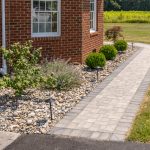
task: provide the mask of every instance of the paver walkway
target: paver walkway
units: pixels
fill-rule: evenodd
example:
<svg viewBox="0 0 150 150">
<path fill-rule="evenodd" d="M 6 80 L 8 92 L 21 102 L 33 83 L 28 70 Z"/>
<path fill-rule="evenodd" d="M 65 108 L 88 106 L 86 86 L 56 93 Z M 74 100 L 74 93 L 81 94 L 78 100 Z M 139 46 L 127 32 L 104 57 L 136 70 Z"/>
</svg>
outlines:
<svg viewBox="0 0 150 150">
<path fill-rule="evenodd" d="M 52 134 L 70 136 L 92 138 L 92 139 L 101 140 L 121 141 L 125 140 L 126 135 L 137 112 L 139 108 L 139 106 L 148 87 L 150 82 L 150 46 L 145 44 L 135 44 L 140 47 L 141 45 L 142 49 L 138 51 L 127 61 L 123 64 L 110 76 L 99 86 L 98 86 L 94 92 L 90 94 L 87 98 L 82 101 L 63 119 L 56 126 L 50 133 Z"/>
</svg>

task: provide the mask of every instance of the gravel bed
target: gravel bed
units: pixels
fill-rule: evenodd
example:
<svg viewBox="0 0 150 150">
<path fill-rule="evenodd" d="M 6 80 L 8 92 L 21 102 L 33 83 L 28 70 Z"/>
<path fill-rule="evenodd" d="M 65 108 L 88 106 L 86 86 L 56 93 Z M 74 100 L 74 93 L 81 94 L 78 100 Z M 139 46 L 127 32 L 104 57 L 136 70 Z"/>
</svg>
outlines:
<svg viewBox="0 0 150 150">
<path fill-rule="evenodd" d="M 99 80 L 97 81 L 96 71 L 90 70 L 85 67 L 87 66 L 79 65 L 74 65 L 80 72 L 82 76 L 83 80 L 82 84 L 79 88 L 75 88 L 69 91 L 43 91 L 36 89 L 32 89 L 28 90 L 26 94 L 16 101 L 14 101 L 13 92 L 11 89 L 6 89 L 0 90 L 0 131 L 5 131 L 21 133 L 29 134 L 36 133 L 44 134 L 48 133 L 53 126 L 68 112 L 78 103 L 90 92 L 108 76 L 119 66 L 119 64 L 123 62 L 136 51 L 136 47 L 133 51 L 130 46 L 126 52 L 118 55 L 115 60 L 111 61 L 107 61 L 107 64 L 105 68 L 99 72 Z M 51 98 L 53 116 L 53 120 L 51 122 L 50 107 L 50 100 Z"/>
</svg>

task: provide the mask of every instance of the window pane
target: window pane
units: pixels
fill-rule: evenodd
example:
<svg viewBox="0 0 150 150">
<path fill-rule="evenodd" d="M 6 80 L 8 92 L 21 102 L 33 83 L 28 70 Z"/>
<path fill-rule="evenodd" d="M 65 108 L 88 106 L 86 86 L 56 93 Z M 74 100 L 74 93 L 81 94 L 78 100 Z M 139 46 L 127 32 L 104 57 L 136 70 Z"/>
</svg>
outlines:
<svg viewBox="0 0 150 150">
<path fill-rule="evenodd" d="M 32 12 L 32 21 L 34 22 L 38 22 L 38 13 Z"/>
<path fill-rule="evenodd" d="M 94 3 L 91 3 L 90 6 L 90 10 L 93 11 L 94 11 Z"/>
<path fill-rule="evenodd" d="M 90 21 L 90 28 L 93 29 L 93 21 Z"/>
<path fill-rule="evenodd" d="M 45 13 L 39 13 L 39 22 L 46 22 L 46 17 L 49 17 L 47 15 L 49 14 Z"/>
<path fill-rule="evenodd" d="M 39 23 L 39 32 L 45 32 L 45 23 Z"/>
<path fill-rule="evenodd" d="M 51 32 L 51 24 L 50 23 L 46 23 L 46 32 Z"/>
<path fill-rule="evenodd" d="M 57 23 L 52 23 L 52 32 L 57 32 Z"/>
<path fill-rule="evenodd" d="M 52 15 L 52 22 L 57 22 L 57 12 L 53 12 Z"/>
<path fill-rule="evenodd" d="M 53 11 L 57 11 L 58 10 L 57 7 L 58 6 L 57 1 L 52 1 L 52 9 Z"/>
<path fill-rule="evenodd" d="M 40 10 L 39 9 L 39 0 L 33 0 L 33 9 L 36 11 Z"/>
<path fill-rule="evenodd" d="M 52 2 L 51 1 L 47 1 L 46 4 L 46 10 L 49 11 L 51 10 L 52 6 Z"/>
<path fill-rule="evenodd" d="M 38 23 L 33 23 L 33 33 L 38 33 Z"/>
<path fill-rule="evenodd" d="M 93 12 L 91 12 L 90 15 L 90 20 L 93 20 Z"/>
<path fill-rule="evenodd" d="M 50 13 L 45 13 L 45 22 L 50 22 L 51 20 L 51 18 Z"/>
<path fill-rule="evenodd" d="M 50 13 L 47 13 L 46 18 L 46 22 L 51 22 L 52 15 L 51 11 Z"/>
<path fill-rule="evenodd" d="M 40 11 L 45 11 L 45 1 L 40 1 Z"/>
</svg>

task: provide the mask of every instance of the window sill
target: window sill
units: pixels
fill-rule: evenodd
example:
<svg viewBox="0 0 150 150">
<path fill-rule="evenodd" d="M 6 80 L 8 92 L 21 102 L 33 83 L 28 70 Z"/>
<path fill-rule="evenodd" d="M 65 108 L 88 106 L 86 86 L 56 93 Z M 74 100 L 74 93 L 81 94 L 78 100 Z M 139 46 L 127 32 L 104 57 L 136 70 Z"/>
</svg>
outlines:
<svg viewBox="0 0 150 150">
<path fill-rule="evenodd" d="M 34 38 L 45 38 L 56 37 L 60 37 L 61 35 L 57 33 L 58 34 L 31 34 L 31 37 Z"/>
<path fill-rule="evenodd" d="M 98 31 L 94 31 L 96 32 L 90 32 L 90 35 L 91 37 L 96 36 L 99 34 Z"/>
<path fill-rule="evenodd" d="M 90 32 L 91 34 L 96 32 L 96 30 L 94 29 L 90 29 Z"/>
</svg>

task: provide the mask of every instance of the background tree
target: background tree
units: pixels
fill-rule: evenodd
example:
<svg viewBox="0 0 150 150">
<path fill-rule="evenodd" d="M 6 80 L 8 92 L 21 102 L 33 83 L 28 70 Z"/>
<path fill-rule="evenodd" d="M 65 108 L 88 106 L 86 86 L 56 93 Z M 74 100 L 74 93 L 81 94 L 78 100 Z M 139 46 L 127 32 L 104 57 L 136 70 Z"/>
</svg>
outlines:
<svg viewBox="0 0 150 150">
<path fill-rule="evenodd" d="M 150 0 L 105 0 L 105 10 L 109 11 L 112 10 L 124 10 L 128 11 L 130 10 L 134 10 L 141 11 L 139 10 L 144 11 L 150 11 Z"/>
</svg>

